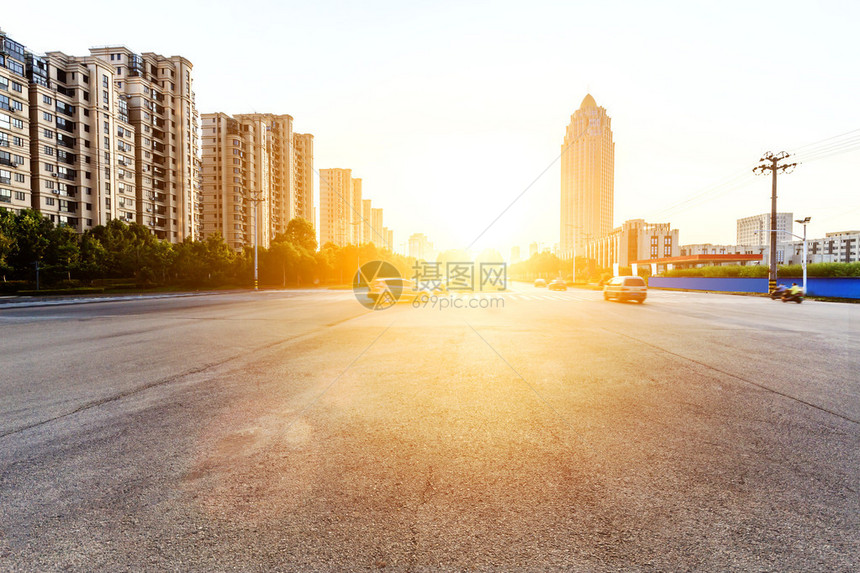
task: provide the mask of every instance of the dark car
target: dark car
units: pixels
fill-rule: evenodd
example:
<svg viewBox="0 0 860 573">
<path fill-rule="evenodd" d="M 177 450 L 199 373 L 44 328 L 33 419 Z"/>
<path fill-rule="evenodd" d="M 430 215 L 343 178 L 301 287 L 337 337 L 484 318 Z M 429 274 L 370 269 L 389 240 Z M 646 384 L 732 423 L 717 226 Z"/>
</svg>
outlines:
<svg viewBox="0 0 860 573">
<path fill-rule="evenodd" d="M 548 290 L 567 291 L 567 285 L 563 279 L 558 278 L 550 282 L 548 286 Z"/>
</svg>

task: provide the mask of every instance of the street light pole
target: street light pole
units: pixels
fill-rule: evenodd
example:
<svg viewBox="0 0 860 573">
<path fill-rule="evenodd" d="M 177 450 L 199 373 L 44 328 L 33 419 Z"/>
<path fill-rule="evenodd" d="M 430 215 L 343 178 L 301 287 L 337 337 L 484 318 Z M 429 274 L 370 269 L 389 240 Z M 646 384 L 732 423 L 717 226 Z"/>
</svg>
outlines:
<svg viewBox="0 0 860 573">
<path fill-rule="evenodd" d="M 803 225 L 803 258 L 802 262 L 803 284 L 804 294 L 807 290 L 807 262 L 808 258 L 807 243 L 807 225 L 810 221 L 812 217 L 807 217 L 803 218 L 794 221 Z"/>
<path fill-rule="evenodd" d="M 255 201 L 254 204 L 254 289 L 255 291 L 259 290 L 258 283 L 258 227 L 258 217 L 259 201 Z"/>
</svg>

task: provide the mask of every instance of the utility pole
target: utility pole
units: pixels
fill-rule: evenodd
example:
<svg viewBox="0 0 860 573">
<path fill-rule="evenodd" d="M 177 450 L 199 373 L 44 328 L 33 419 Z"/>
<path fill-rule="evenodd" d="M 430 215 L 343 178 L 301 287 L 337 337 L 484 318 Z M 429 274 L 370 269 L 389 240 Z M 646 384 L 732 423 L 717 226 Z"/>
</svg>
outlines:
<svg viewBox="0 0 860 573">
<path fill-rule="evenodd" d="M 776 221 L 777 213 L 777 175 L 779 171 L 785 172 L 796 167 L 797 163 L 788 164 L 784 163 L 780 165 L 779 162 L 786 159 L 791 156 L 786 151 L 782 151 L 776 154 L 768 151 L 759 161 L 762 163 L 753 169 L 754 174 L 759 175 L 763 175 L 770 170 L 772 177 L 772 187 L 771 206 L 770 237 L 769 244 L 770 246 L 768 286 L 768 291 L 772 292 L 776 289 L 777 275 L 777 253 L 776 249 L 777 241 L 777 225 Z"/>
</svg>

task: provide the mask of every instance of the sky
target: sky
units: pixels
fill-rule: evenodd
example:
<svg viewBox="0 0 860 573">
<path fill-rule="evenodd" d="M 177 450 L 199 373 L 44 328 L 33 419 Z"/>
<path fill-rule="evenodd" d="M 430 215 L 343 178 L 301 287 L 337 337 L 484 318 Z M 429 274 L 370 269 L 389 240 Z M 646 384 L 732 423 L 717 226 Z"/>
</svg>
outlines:
<svg viewBox="0 0 860 573">
<path fill-rule="evenodd" d="M 384 221 L 401 249 L 412 233 L 424 232 L 440 248 L 496 248 L 507 256 L 512 245 L 549 247 L 559 241 L 560 166 L 558 159 L 565 128 L 587 92 L 610 114 L 615 143 L 615 226 L 635 217 L 678 227 L 681 243 L 735 244 L 736 219 L 770 211 L 771 180 L 751 174 L 763 152 L 795 151 L 801 163 L 793 173 L 779 177 L 779 210 L 812 217 L 808 235 L 860 228 L 860 73 L 859 4 L 850 2 L 577 2 L 340 2 L 242 1 L 172 2 L 149 0 L 145 9 L 120 10 L 114 2 L 63 2 L 47 0 L 34 4 L 4 2 L 0 28 L 36 53 L 56 50 L 86 56 L 89 47 L 122 44 L 134 51 L 186 56 L 193 64 L 198 111 L 289 113 L 294 119 L 294 131 L 314 134 L 314 169 L 344 167 L 363 180 L 363 195 L 384 210 Z"/>
</svg>

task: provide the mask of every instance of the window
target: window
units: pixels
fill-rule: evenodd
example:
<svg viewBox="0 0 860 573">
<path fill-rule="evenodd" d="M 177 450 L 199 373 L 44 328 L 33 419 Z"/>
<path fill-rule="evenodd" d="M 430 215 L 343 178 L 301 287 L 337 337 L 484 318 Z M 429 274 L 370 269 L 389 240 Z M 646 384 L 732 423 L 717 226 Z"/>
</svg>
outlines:
<svg viewBox="0 0 860 573">
<path fill-rule="evenodd" d="M 48 206 L 53 206 L 55 203 L 55 201 L 53 197 L 46 197 L 45 200 L 45 204 Z"/>
<path fill-rule="evenodd" d="M 24 201 L 26 200 L 26 196 L 24 192 L 16 191 L 15 194 L 15 199 L 18 201 Z"/>
<path fill-rule="evenodd" d="M 0 89 L 7 91 L 8 91 L 9 85 L 9 81 L 7 78 L 0 76 Z"/>
<path fill-rule="evenodd" d="M 51 156 L 54 154 L 54 150 L 52 147 L 48 146 L 44 146 L 43 151 L 44 154 L 47 155 Z"/>
<path fill-rule="evenodd" d="M 54 166 L 51 164 L 45 163 L 44 165 L 44 169 L 46 172 L 53 173 L 54 169 Z"/>
<path fill-rule="evenodd" d="M 8 189 L 4 189 L 0 188 L 0 202 L 3 202 L 10 203 L 12 199 L 12 191 Z"/>
<path fill-rule="evenodd" d="M 4 170 L 0 169 L 0 183 L 6 184 L 10 184 L 11 182 L 11 172 L 7 170 Z"/>
<path fill-rule="evenodd" d="M 51 113 L 47 112 L 43 112 L 43 119 L 46 121 L 53 121 L 53 117 Z"/>
<path fill-rule="evenodd" d="M 46 180 L 45 182 L 44 180 L 44 187 L 47 189 L 53 189 L 55 188 L 55 184 L 54 181 L 50 180 Z"/>
<path fill-rule="evenodd" d="M 54 133 L 53 131 L 48 129 L 44 129 L 43 132 L 43 136 L 46 138 L 50 139 L 54 138 Z"/>
<path fill-rule="evenodd" d="M 105 134 L 109 134 L 110 133 L 109 122 L 105 121 L 103 125 L 103 130 Z"/>
<path fill-rule="evenodd" d="M 107 75 L 103 75 L 102 78 L 102 85 L 104 88 L 108 88 L 109 86 L 109 80 Z"/>
<path fill-rule="evenodd" d="M 43 95 L 43 103 L 50 105 L 53 103 L 51 97 L 47 95 Z"/>
<path fill-rule="evenodd" d="M 15 173 L 14 176 L 15 181 L 20 183 L 24 183 L 25 181 L 25 175 L 23 174 Z"/>
</svg>

